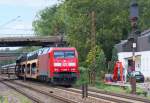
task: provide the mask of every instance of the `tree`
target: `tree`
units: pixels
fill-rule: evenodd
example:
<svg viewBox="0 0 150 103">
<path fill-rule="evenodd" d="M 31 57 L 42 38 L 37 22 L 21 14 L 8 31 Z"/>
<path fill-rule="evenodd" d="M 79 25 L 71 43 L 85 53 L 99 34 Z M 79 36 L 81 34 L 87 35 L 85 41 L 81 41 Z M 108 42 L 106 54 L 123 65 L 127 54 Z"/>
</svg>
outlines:
<svg viewBox="0 0 150 103">
<path fill-rule="evenodd" d="M 107 67 L 106 63 L 107 65 L 106 60 L 106 58 L 104 53 L 102 49 L 98 50 L 100 51 L 97 51 L 98 54 L 96 56 L 96 65 L 95 63 L 96 67 L 96 75 L 97 77 L 95 78 L 99 80 L 97 81 L 102 80 L 104 79 L 105 72 L 107 71 L 106 65 Z"/>
<path fill-rule="evenodd" d="M 87 66 L 89 73 L 89 81 L 91 84 L 95 84 L 94 83 L 96 79 L 97 76 L 99 79 L 103 79 L 99 77 L 101 77 L 101 73 L 106 70 L 106 60 L 103 50 L 98 46 L 95 47 L 93 47 L 89 52 L 87 56 L 86 63 L 88 64 L 88 68 Z"/>
<path fill-rule="evenodd" d="M 2 66 L 13 63 L 16 61 L 12 59 L 9 60 L 1 60 L 0 65 L 1 66 Z M 1 49 L 0 52 L 4 53 L 9 52 L 15 52 L 15 50 L 11 50 L 8 48 L 4 48 L 6 49 Z"/>
<path fill-rule="evenodd" d="M 91 12 L 94 11 L 96 16 L 95 15 L 96 22 L 95 26 L 96 30 L 96 45 L 102 46 L 101 47 L 102 51 L 103 50 L 106 57 L 107 61 L 111 61 L 113 48 L 116 43 L 120 42 L 121 39 L 127 39 L 127 37 L 131 30 L 129 18 L 129 10 L 130 0 L 125 0 L 127 1 L 121 0 L 65 0 L 60 4 L 56 6 L 50 7 L 49 7 L 39 12 L 38 16 L 37 14 L 37 19 L 33 22 L 33 26 L 36 34 L 39 35 L 49 35 L 62 34 L 66 35 L 68 39 L 68 43 L 72 46 L 76 47 L 79 53 L 79 58 L 80 62 L 79 62 L 81 66 L 87 66 L 86 62 L 86 58 L 88 54 L 91 49 L 91 42 L 92 44 L 91 37 Z M 150 1 L 148 0 L 138 0 L 139 5 L 140 9 L 140 14 L 139 27 L 141 27 L 141 30 L 148 29 L 150 26 L 150 22 L 149 18 L 150 16 L 150 12 L 148 11 L 150 7 Z"/>
<path fill-rule="evenodd" d="M 63 30 L 63 28 L 62 23 L 58 17 L 62 17 L 59 15 L 58 16 L 59 12 L 60 11 L 58 11 L 60 7 L 59 7 L 55 5 L 56 6 L 50 7 L 48 7 L 38 13 L 37 18 L 33 23 L 33 27 L 34 27 L 35 34 L 40 35 L 58 35 L 60 31 L 61 33 Z"/>
<path fill-rule="evenodd" d="M 116 61 L 118 61 L 117 49 L 114 47 L 112 51 L 112 56 L 111 60 L 108 64 L 108 71 L 106 72 L 111 72 L 112 74 Z"/>
</svg>

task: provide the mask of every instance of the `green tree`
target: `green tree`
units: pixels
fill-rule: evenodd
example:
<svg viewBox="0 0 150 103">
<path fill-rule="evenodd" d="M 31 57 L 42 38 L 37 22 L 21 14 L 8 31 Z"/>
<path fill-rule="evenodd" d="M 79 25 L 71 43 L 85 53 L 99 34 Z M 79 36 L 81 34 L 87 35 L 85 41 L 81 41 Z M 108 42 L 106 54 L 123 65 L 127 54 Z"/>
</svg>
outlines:
<svg viewBox="0 0 150 103">
<path fill-rule="evenodd" d="M 36 15 L 37 18 L 33 23 L 34 30 L 37 35 L 58 35 L 60 31 L 61 33 L 63 29 L 63 28 L 62 24 L 60 20 L 60 19 L 57 18 L 61 15 L 57 15 L 59 14 L 59 7 L 56 6 L 56 5 L 52 7 L 48 7 L 38 13 L 37 17 Z"/>
<path fill-rule="evenodd" d="M 97 81 L 102 80 L 104 79 L 104 75 L 107 70 L 106 67 L 106 58 L 104 53 L 102 49 L 98 50 L 100 51 L 97 51 L 98 54 L 96 56 L 96 65 L 95 63 L 96 67 L 96 76 L 98 77 L 95 77 L 99 80 Z"/>
<path fill-rule="evenodd" d="M 36 34 L 39 35 L 51 35 L 64 34 L 67 36 L 70 46 L 72 46 L 76 47 L 79 53 L 79 58 L 80 62 L 79 63 L 83 66 L 87 66 L 86 62 L 86 58 L 88 54 L 91 49 L 91 43 L 94 41 L 91 41 L 91 12 L 94 11 L 96 15 L 95 19 L 96 21 L 96 45 L 101 45 L 101 47 L 107 59 L 107 61 L 111 61 L 112 55 L 112 50 L 115 44 L 119 42 L 120 42 L 121 39 L 126 39 L 131 30 L 129 18 L 129 6 L 131 1 L 129 0 L 123 1 L 125 0 L 63 0 L 65 1 L 58 5 L 57 6 L 49 7 L 39 12 L 38 16 L 37 14 L 37 19 L 33 22 L 33 26 Z M 148 0 L 138 0 L 140 11 L 140 15 L 139 26 L 141 30 L 148 29 L 150 25 L 150 12 L 148 11 L 150 7 L 150 1 Z"/>
<path fill-rule="evenodd" d="M 89 73 L 89 78 L 91 83 L 96 80 L 96 78 L 97 76 L 99 80 L 102 79 L 103 79 L 101 75 L 104 75 L 102 74 L 105 70 L 106 72 L 106 60 L 105 55 L 103 51 L 100 47 L 96 46 L 97 47 L 93 47 L 89 52 L 87 56 L 86 63 L 88 64 L 88 68 L 87 66 Z"/>
<path fill-rule="evenodd" d="M 115 65 L 116 61 L 118 61 L 117 49 L 114 47 L 112 51 L 112 56 L 111 60 L 108 64 L 108 72 L 107 70 L 108 73 L 112 73 Z"/>
<path fill-rule="evenodd" d="M 5 60 L 1 60 L 0 65 L 1 66 L 7 65 L 8 64 L 15 63 L 15 60 L 13 59 L 8 59 L 10 60 L 7 59 Z M 0 51 L 1 53 L 5 53 L 9 52 L 12 53 L 10 52 L 15 52 L 15 50 L 11 50 L 8 48 L 4 49 L 1 49 Z"/>
</svg>

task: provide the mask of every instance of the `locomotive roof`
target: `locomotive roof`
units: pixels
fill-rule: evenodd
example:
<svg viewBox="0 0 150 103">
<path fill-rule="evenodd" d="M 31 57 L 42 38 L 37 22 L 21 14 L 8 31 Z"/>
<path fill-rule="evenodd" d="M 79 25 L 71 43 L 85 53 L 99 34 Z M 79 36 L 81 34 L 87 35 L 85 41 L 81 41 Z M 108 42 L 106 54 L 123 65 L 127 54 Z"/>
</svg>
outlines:
<svg viewBox="0 0 150 103">
<path fill-rule="evenodd" d="M 32 52 L 29 52 L 27 55 L 27 57 L 29 57 L 36 54 L 37 56 L 46 54 L 50 52 L 52 50 L 61 50 L 59 49 L 66 50 L 75 50 L 75 48 L 73 47 L 68 47 L 70 48 L 66 47 L 54 47 L 56 48 L 52 47 L 45 47 L 47 48 L 42 48 Z"/>
<path fill-rule="evenodd" d="M 59 49 L 64 50 L 75 50 L 75 48 L 73 47 L 46 47 L 44 48 L 43 48 L 36 50 L 32 52 L 30 52 L 26 54 L 24 54 L 17 58 L 19 59 L 16 60 L 22 60 L 23 61 L 27 59 L 31 59 L 36 58 L 41 55 L 47 54 L 48 53 L 52 50 L 61 50 Z"/>
<path fill-rule="evenodd" d="M 42 48 L 35 51 L 31 52 L 30 51 L 27 55 L 27 57 L 29 57 L 33 55 L 37 55 L 37 56 L 49 53 L 51 48 Z"/>
</svg>

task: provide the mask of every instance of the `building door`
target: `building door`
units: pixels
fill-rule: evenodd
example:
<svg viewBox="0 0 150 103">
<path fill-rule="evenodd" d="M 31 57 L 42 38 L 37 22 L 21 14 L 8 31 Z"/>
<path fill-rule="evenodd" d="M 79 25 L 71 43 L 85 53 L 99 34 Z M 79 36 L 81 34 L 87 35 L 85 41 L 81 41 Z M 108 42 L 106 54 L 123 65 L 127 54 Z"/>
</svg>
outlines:
<svg viewBox="0 0 150 103">
<path fill-rule="evenodd" d="M 141 71 L 141 56 L 139 55 L 140 56 L 136 56 L 135 59 L 135 71 Z M 132 67 L 132 57 L 128 58 L 128 69 L 131 65 Z"/>
<path fill-rule="evenodd" d="M 136 56 L 135 61 L 135 70 L 137 71 L 141 71 L 141 56 Z"/>
</svg>

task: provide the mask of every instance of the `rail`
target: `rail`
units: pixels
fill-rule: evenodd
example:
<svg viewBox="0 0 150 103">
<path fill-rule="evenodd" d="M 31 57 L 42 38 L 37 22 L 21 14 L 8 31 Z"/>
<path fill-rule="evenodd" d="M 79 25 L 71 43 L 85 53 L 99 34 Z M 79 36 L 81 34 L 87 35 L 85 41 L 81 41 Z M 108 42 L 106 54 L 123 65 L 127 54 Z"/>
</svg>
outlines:
<svg viewBox="0 0 150 103">
<path fill-rule="evenodd" d="M 12 89 L 18 92 L 19 93 L 20 93 L 25 96 L 27 97 L 31 100 L 37 103 L 45 103 L 39 99 L 32 96 L 19 89 L 8 84 L 1 80 L 0 82 Z"/>
<path fill-rule="evenodd" d="M 3 79 L 6 81 L 10 83 L 24 87 L 29 89 L 33 91 L 35 91 L 42 94 L 46 95 L 50 97 L 52 97 L 58 100 L 62 101 L 66 103 L 78 103 L 78 102 L 64 97 L 53 94 L 53 92 L 48 93 L 42 90 L 36 89 L 36 88 L 25 85 L 18 83 L 12 81 L 7 79 Z M 36 98 L 33 97 L 29 95 L 24 93 L 24 92 L 17 89 L 18 88 L 13 87 L 2 81 L 1 82 L 6 84 L 4 85 L 6 85 L 19 92 L 28 97 L 32 100 L 38 103 L 45 103 L 41 101 Z"/>
<path fill-rule="evenodd" d="M 97 99 L 105 100 L 118 103 L 138 103 L 136 102 L 141 103 L 150 103 L 150 100 L 146 98 L 133 95 L 121 94 L 117 93 L 109 92 L 106 91 L 93 89 L 89 88 L 88 94 L 88 98 L 92 98 Z M 69 99 L 64 98 L 66 97 L 61 97 L 53 94 L 53 89 L 58 90 L 56 91 L 67 93 L 69 92 L 73 94 L 73 93 L 77 95 L 80 95 L 81 98 L 82 94 L 81 96 L 82 91 L 80 89 L 74 88 L 68 88 L 60 87 L 54 86 L 56 87 L 51 87 L 53 88 L 52 91 L 51 90 L 48 94 L 46 91 L 46 95 L 48 95 L 52 97 L 55 97 L 56 99 L 67 100 L 64 102 L 67 102 L 67 103 L 71 102 L 72 103 L 79 103 L 76 101 L 71 100 Z M 19 80 L 19 84 L 17 81 L 14 81 L 14 83 L 19 85 L 24 86 L 27 88 L 33 89 L 36 90 L 38 89 L 34 88 L 34 85 L 36 85 L 41 87 L 42 85 L 45 89 L 46 86 L 46 88 L 50 88 L 50 86 L 46 84 L 44 85 L 40 83 L 35 82 L 31 82 L 27 81 L 26 83 L 21 83 Z M 43 93 L 45 93 L 45 91 L 43 90 L 37 90 Z M 32 85 L 32 86 L 27 85 L 28 83 Z"/>
</svg>

